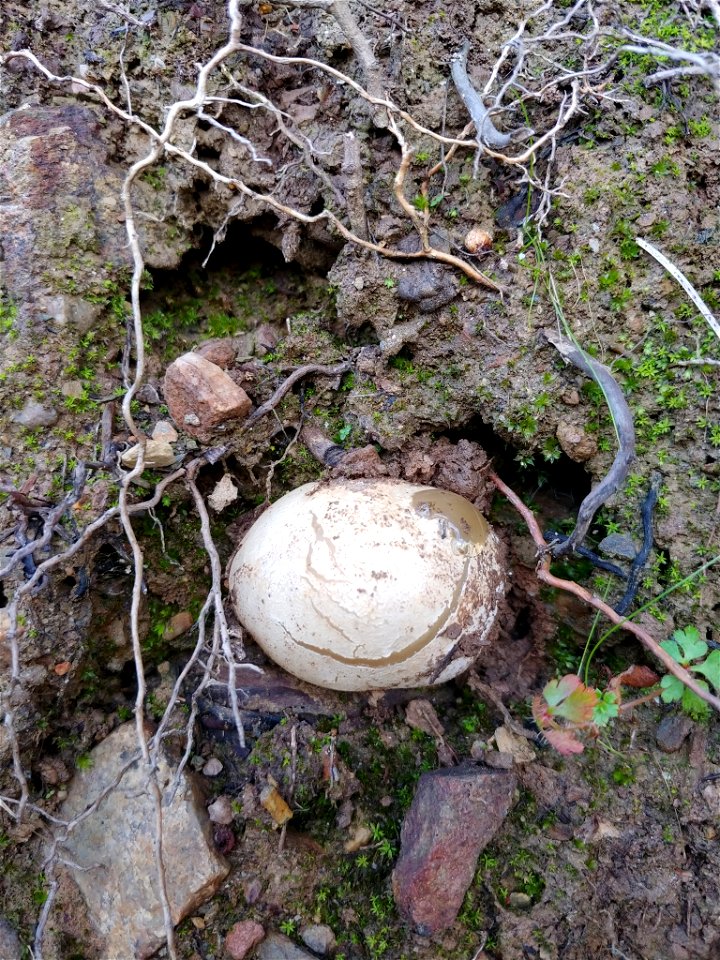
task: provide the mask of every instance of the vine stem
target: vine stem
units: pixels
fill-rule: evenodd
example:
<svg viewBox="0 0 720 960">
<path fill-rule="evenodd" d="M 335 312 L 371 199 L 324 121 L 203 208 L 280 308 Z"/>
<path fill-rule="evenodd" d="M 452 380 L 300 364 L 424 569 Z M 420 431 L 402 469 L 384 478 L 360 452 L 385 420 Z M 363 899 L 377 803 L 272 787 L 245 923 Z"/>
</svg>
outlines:
<svg viewBox="0 0 720 960">
<path fill-rule="evenodd" d="M 487 474 L 495 486 L 512 504 L 524 520 L 538 549 L 539 557 L 536 574 L 540 581 L 554 588 L 562 590 L 577 597 L 589 606 L 597 610 L 614 624 L 634 635 L 649 652 L 671 673 L 696 695 L 720 712 L 720 699 L 702 688 L 688 671 L 673 659 L 645 629 L 618 614 L 598 596 L 575 582 L 557 577 L 550 572 L 551 555 L 549 546 L 543 537 L 535 516 L 514 491 L 503 482 L 493 470 Z"/>
</svg>

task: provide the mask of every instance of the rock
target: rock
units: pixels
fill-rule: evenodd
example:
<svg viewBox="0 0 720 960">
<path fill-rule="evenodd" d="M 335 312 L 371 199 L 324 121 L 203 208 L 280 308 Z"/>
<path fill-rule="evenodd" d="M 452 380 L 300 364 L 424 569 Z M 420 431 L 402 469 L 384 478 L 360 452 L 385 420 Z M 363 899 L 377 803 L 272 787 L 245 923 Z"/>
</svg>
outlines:
<svg viewBox="0 0 720 960">
<path fill-rule="evenodd" d="M 234 960 L 244 960 L 250 953 L 265 937 L 265 929 L 255 921 L 242 921 L 234 924 L 226 936 L 224 945 L 226 953 Z"/>
<path fill-rule="evenodd" d="M 690 718 L 681 714 L 669 714 L 662 719 L 658 726 L 656 733 L 656 742 L 659 749 L 667 753 L 678 752 L 693 728 L 693 724 Z"/>
<path fill-rule="evenodd" d="M 352 853 L 368 845 L 372 837 L 372 833 L 367 826 L 361 825 L 356 828 L 351 838 L 345 843 L 344 848 L 347 853 Z"/>
<path fill-rule="evenodd" d="M 186 632 L 193 626 L 195 619 L 190 611 L 180 611 L 169 620 L 163 632 L 163 639 L 167 641 L 172 641 Z"/>
<path fill-rule="evenodd" d="M 260 794 L 260 803 L 270 814 L 276 824 L 282 825 L 292 818 L 292 811 L 275 786 L 271 784 L 267 784 L 262 790 Z"/>
<path fill-rule="evenodd" d="M 322 956 L 330 955 L 336 948 L 336 939 L 332 929 L 325 925 L 313 924 L 301 930 L 300 934 L 301 938 L 308 948 Z"/>
<path fill-rule="evenodd" d="M 21 960 L 22 950 L 19 938 L 11 924 L 0 916 L 0 957 L 3 960 Z"/>
<path fill-rule="evenodd" d="M 212 363 L 224 369 L 226 369 L 233 365 L 237 352 L 238 345 L 235 338 L 221 338 L 204 342 L 197 347 L 195 353 Z"/>
<path fill-rule="evenodd" d="M 413 925 L 421 935 L 430 936 L 449 928 L 456 918 L 474 874 L 479 854 L 499 829 L 511 806 L 517 780 L 512 774 L 469 767 L 457 767 L 421 775 L 414 799 L 403 824 L 401 834 L 401 850 L 392 878 L 393 893 L 400 914 Z"/>
<path fill-rule="evenodd" d="M 230 798 L 226 795 L 222 795 L 215 800 L 208 808 L 208 816 L 213 823 L 222 824 L 226 825 L 231 823 L 235 817 Z"/>
<path fill-rule="evenodd" d="M 134 722 L 120 726 L 91 752 L 92 766 L 76 773 L 59 816 L 71 820 L 87 809 L 105 790 L 111 790 L 92 813 L 80 821 L 61 846 L 62 856 L 78 867 L 69 867 L 70 874 L 83 894 L 93 924 L 105 939 L 104 957 L 148 957 L 164 943 L 163 914 L 158 894 L 154 850 L 155 809 L 144 764 L 138 759 L 126 769 L 119 783 L 113 787 L 127 764 L 138 752 Z M 207 819 L 188 775 L 184 773 L 172 802 L 166 793 L 174 774 L 162 753 L 158 765 L 158 780 L 165 793 L 163 809 L 163 854 L 173 922 L 177 923 L 214 895 L 229 868 L 209 844 Z"/>
<path fill-rule="evenodd" d="M 135 397 L 140 403 L 148 405 L 158 405 L 160 402 L 160 396 L 158 391 L 154 385 L 150 383 L 144 383 L 139 389 Z M 161 439 L 153 431 L 153 439 Z M 176 434 L 172 440 L 178 438 Z M 166 437 L 162 437 L 162 439 L 170 439 Z"/>
<path fill-rule="evenodd" d="M 523 892 L 512 892 L 508 898 L 509 906 L 515 909 L 527 909 L 532 906 L 532 898 L 527 894 Z"/>
<path fill-rule="evenodd" d="M 208 760 L 202 768 L 202 772 L 205 776 L 214 777 L 220 774 L 223 769 L 223 763 L 218 759 L 213 757 Z"/>
<path fill-rule="evenodd" d="M 281 934 L 275 933 L 269 933 L 259 946 L 253 960 L 315 960 L 317 959 L 296 945 L 288 938 Z"/>
<path fill-rule="evenodd" d="M 15 413 L 10 417 L 11 421 L 27 428 L 31 429 L 39 427 L 46 427 L 54 425 L 58 419 L 58 413 L 53 407 L 45 407 L 38 402 L 32 399 L 28 399 L 20 411 Z"/>
<path fill-rule="evenodd" d="M 568 457 L 577 462 L 585 462 L 597 453 L 597 443 L 595 438 L 586 433 L 582 427 L 570 421 L 561 420 L 556 429 L 556 437 L 561 447 Z"/>
<path fill-rule="evenodd" d="M 119 265 L 130 262 L 124 225 L 117 220 L 122 169 L 108 165 L 107 146 L 103 143 L 98 113 L 84 105 L 66 104 L 49 106 L 35 104 L 6 112 L 0 121 L 0 234 L 3 238 L 2 285 L 19 307 L 18 326 L 21 331 L 30 320 L 37 332 L 50 323 L 66 326 L 73 317 L 87 324 L 94 306 L 75 298 L 56 297 L 52 292 L 71 278 L 82 288 L 106 261 Z M 102 202 L 112 197 L 116 208 L 111 210 Z M 81 261 L 82 267 L 70 267 L 76 261 Z"/>
<path fill-rule="evenodd" d="M 625 559 L 633 560 L 636 558 L 638 551 L 634 543 L 630 537 L 616 533 L 612 533 L 603 538 L 598 545 L 598 550 L 607 556 L 612 556 Z"/>
<path fill-rule="evenodd" d="M 224 370 L 196 353 L 188 353 L 175 360 L 166 371 L 163 389 L 166 403 L 173 420 L 186 432 L 203 441 L 209 440 L 212 429 L 231 419 L 248 416 L 252 404 L 245 391 L 234 382 Z"/>
<path fill-rule="evenodd" d="M 69 399 L 82 400 L 85 396 L 85 388 L 81 380 L 74 379 L 70 380 L 62 381 L 60 385 L 60 390 L 63 396 L 67 397 Z"/>
<path fill-rule="evenodd" d="M 172 465 L 175 460 L 175 453 L 170 443 L 165 440 L 147 440 L 145 447 L 144 468 L 160 468 Z M 124 467 L 131 469 L 137 464 L 141 445 L 136 444 L 121 455 L 121 462 Z"/>
<path fill-rule="evenodd" d="M 90 303 L 76 296 L 60 295 L 54 301 L 48 300 L 47 305 L 56 323 L 60 325 L 72 325 L 79 333 L 84 334 L 90 331 L 99 319 L 103 311 L 102 305 Z"/>
<path fill-rule="evenodd" d="M 208 497 L 208 504 L 214 511 L 219 513 L 239 496 L 238 490 L 229 475 L 225 474 L 216 485 Z"/>
<path fill-rule="evenodd" d="M 158 441 L 162 440 L 171 443 L 177 441 L 178 437 L 177 432 L 169 421 L 163 421 L 158 422 L 155 426 L 152 433 L 152 439 Z"/>
</svg>

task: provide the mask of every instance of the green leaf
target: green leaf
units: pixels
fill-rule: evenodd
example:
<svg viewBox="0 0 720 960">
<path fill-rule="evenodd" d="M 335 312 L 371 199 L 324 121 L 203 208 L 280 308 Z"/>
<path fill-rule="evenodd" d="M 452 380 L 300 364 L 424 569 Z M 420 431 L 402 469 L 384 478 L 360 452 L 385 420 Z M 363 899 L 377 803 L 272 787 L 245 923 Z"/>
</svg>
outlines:
<svg viewBox="0 0 720 960">
<path fill-rule="evenodd" d="M 709 705 L 688 688 L 684 688 L 681 702 L 683 710 L 695 719 L 702 719 L 708 717 L 710 712 Z M 702 687 L 704 690 L 708 690 L 707 684 L 702 681 L 698 681 L 698 685 Z"/>
<path fill-rule="evenodd" d="M 684 692 L 687 689 L 681 681 L 673 675 L 667 674 L 662 679 L 660 685 L 662 689 L 661 698 L 665 703 L 669 703 L 681 700 Z"/>
<path fill-rule="evenodd" d="M 593 710 L 592 719 L 593 723 L 599 726 L 604 726 L 619 715 L 619 709 L 616 695 L 608 690 L 599 694 L 599 699 Z"/>
<path fill-rule="evenodd" d="M 700 637 L 699 631 L 693 626 L 689 626 L 684 629 L 679 629 L 674 632 L 671 640 L 662 642 L 661 646 L 679 663 L 685 664 L 705 656 L 708 651 L 708 646 Z"/>
<path fill-rule="evenodd" d="M 552 680 L 543 688 L 543 696 L 548 706 L 555 707 L 568 697 L 573 691 L 583 684 L 581 680 L 577 675 L 567 675 L 558 680 Z"/>
<path fill-rule="evenodd" d="M 695 672 L 703 674 L 710 682 L 716 690 L 720 690 L 720 650 L 713 650 L 702 663 L 696 665 L 691 668 Z"/>
</svg>

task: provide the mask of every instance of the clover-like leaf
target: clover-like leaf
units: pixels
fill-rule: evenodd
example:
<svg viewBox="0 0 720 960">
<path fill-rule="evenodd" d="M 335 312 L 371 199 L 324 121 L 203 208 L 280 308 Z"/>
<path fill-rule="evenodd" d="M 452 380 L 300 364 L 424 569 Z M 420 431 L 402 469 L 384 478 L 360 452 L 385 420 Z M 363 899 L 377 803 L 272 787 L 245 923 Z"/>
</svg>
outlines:
<svg viewBox="0 0 720 960">
<path fill-rule="evenodd" d="M 593 710 L 592 717 L 592 722 L 598 726 L 605 726 L 613 719 L 618 717 L 619 713 L 619 708 L 616 694 L 610 691 L 606 691 L 599 694 L 597 702 Z"/>
<path fill-rule="evenodd" d="M 683 693 L 686 689 L 683 683 L 673 675 L 667 674 L 661 679 L 661 699 L 666 703 L 674 702 L 682 699 Z"/>
<path fill-rule="evenodd" d="M 675 661 L 684 665 L 692 661 L 705 656 L 708 651 L 708 646 L 700 637 L 699 631 L 693 626 L 689 626 L 684 629 L 679 629 L 674 632 L 671 639 L 661 643 L 661 647 L 666 650 Z"/>
<path fill-rule="evenodd" d="M 690 715 L 693 719 L 700 720 L 708 717 L 710 713 L 709 705 L 686 686 L 683 691 L 681 702 L 683 710 Z M 698 684 L 705 692 L 709 689 L 707 684 L 703 681 L 697 680 Z"/>
<path fill-rule="evenodd" d="M 720 690 L 720 650 L 713 650 L 702 663 L 692 666 L 693 671 L 704 675 L 710 682 L 716 690 Z"/>
<path fill-rule="evenodd" d="M 586 686 L 577 675 L 567 675 L 559 680 L 550 681 L 543 690 L 543 695 L 549 708 L 548 713 L 555 717 L 561 717 L 573 723 L 585 723 L 591 721 L 598 698 L 595 690 Z"/>
<path fill-rule="evenodd" d="M 552 708 L 557 706 L 563 702 L 572 692 L 582 685 L 580 677 L 576 675 L 567 675 L 559 679 L 550 681 L 543 689 L 543 696 L 548 706 Z"/>
</svg>

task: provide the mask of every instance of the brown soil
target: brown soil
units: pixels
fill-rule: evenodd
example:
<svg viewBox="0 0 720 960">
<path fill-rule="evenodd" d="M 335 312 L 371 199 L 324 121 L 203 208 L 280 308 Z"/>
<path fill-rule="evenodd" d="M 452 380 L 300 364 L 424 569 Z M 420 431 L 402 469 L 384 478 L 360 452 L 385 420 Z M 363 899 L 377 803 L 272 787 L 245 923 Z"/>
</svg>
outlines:
<svg viewBox="0 0 720 960">
<path fill-rule="evenodd" d="M 136 187 L 143 249 L 153 287 L 142 294 L 149 352 L 147 386 L 135 413 L 143 430 L 164 417 L 160 385 L 167 362 L 204 340 L 233 336 L 237 359 L 230 373 L 260 405 L 297 365 L 353 359 L 354 373 L 339 379 L 309 378 L 249 433 L 223 435 L 233 453 L 198 477 L 204 495 L 229 471 L 241 495 L 212 525 L 224 563 L 262 500 L 327 473 L 294 437 L 302 419 L 354 454 L 341 468 L 349 475 L 382 473 L 457 490 L 486 509 L 508 547 L 513 579 L 499 642 L 477 669 L 521 724 L 529 715 L 528 700 L 552 677 L 575 671 L 594 620 L 573 598 L 542 593 L 534 576 L 535 548 L 515 513 L 480 480 L 486 460 L 534 506 L 544 526 L 570 529 L 580 500 L 613 462 L 616 436 L 601 392 L 564 362 L 542 334 L 564 316 L 579 344 L 610 366 L 627 395 L 636 424 L 638 456 L 624 490 L 602 510 L 591 532 L 591 547 L 612 531 L 641 540 L 640 506 L 655 472 L 663 477 L 651 555 L 634 608 L 659 641 L 689 624 L 714 641 L 720 590 L 713 568 L 698 576 L 699 566 L 719 553 L 720 423 L 717 384 L 720 345 L 676 282 L 633 241 L 646 237 L 679 266 L 716 314 L 720 303 L 717 97 L 708 78 L 689 77 L 646 89 L 648 58 L 624 56 L 605 77 L 604 97 L 590 96 L 559 140 L 551 180 L 557 192 L 541 235 L 520 223 L 528 207 L 519 171 L 497 160 L 459 151 L 430 186 L 431 228 L 457 256 L 471 227 L 485 227 L 494 240 L 472 263 L 504 287 L 502 298 L 449 267 L 391 260 L 348 243 L 321 223 L 304 228 L 250 198 L 224 223 L 237 195 L 174 158 L 159 163 Z M 419 692 L 337 696 L 306 686 L 314 708 L 257 711 L 248 728 L 249 755 L 225 729 L 221 704 L 209 704 L 196 746 L 197 769 L 211 755 L 223 760 L 224 772 L 203 788 L 238 800 L 231 876 L 216 897 L 178 929 L 179 954 L 187 960 L 221 955 L 223 936 L 239 918 L 293 935 L 310 922 L 330 924 L 345 960 L 469 960 L 475 958 L 710 960 L 720 956 L 718 818 L 720 757 L 715 719 L 693 720 L 679 749 L 663 753 L 655 736 L 678 708 L 655 702 L 641 706 L 567 760 L 538 745 L 535 760 L 518 768 L 523 789 L 501 833 L 485 851 L 457 922 L 431 942 L 406 928 L 395 913 L 389 883 L 402 820 L 419 774 L 443 761 L 473 759 L 504 718 L 460 681 L 427 693 L 445 730 L 443 744 L 405 723 L 405 705 Z M 96 460 L 103 398 L 120 389 L 129 263 L 117 198 L 121 177 L 147 144 L 89 95 L 43 79 L 31 65 L 14 59 L 4 70 L 0 115 L 27 105 L 38 138 L 52 138 L 58 109 L 77 136 L 54 144 L 33 202 L 41 214 L 1 213 L 8 237 L 0 316 L 0 480 L 17 491 L 33 475 L 32 495 L 55 503 L 66 488 L 73 459 Z M 53 812 L 64 791 L 54 763 L 71 770 L 132 709 L 135 687 L 129 632 L 130 554 L 118 527 L 110 525 L 25 605 L 21 634 L 21 675 L 13 706 L 34 802 Z M 198 64 L 225 40 L 223 5 L 161 0 L 150 29 L 119 30 L 124 20 L 86 0 L 57 5 L 5 3 L 0 13 L 0 51 L 28 47 L 56 73 L 84 72 L 118 103 L 125 103 L 118 63 L 122 46 L 135 111 L 157 126 L 172 100 L 191 94 Z M 468 116 L 447 81 L 450 57 L 463 35 L 473 39 L 470 74 L 480 85 L 527 6 L 504 1 L 408 4 L 389 0 L 378 17 L 364 4 L 353 4 L 363 31 L 372 40 L 389 95 L 421 123 L 458 133 Z M 355 130 L 365 168 L 362 196 L 372 239 L 393 248 L 414 239 L 412 223 L 391 192 L 400 157 L 396 141 L 351 89 L 305 68 L 238 58 L 236 74 L 302 120 L 301 132 L 329 149 L 323 170 L 342 193 L 342 151 L 334 133 Z M 136 521 L 145 554 L 146 586 L 141 620 L 152 709 L 162 709 L 168 678 L 182 666 L 195 635 L 168 639 L 168 622 L 180 611 L 199 612 L 210 579 L 191 496 L 176 483 L 155 512 Z M 262 3 L 244 6 L 243 40 L 276 54 L 316 57 L 364 81 L 350 48 L 323 12 Z M 39 815 L 19 827 L 0 809 L 1 911 L 29 944 L 44 894 Z M 282 202 L 314 213 L 333 202 L 328 189 L 277 134 L 276 117 L 232 107 L 223 117 L 282 173 Z M 679 46 L 718 50 L 718 30 L 708 14 L 690 30 L 685 12 L 645 0 L 602 14 Z M 278 182 L 215 125 L 187 123 L 180 133 L 214 169 L 268 193 Z M 62 958 L 90 956 L 72 896 L 62 891 L 49 950 Z M 615 634 L 595 658 L 592 680 L 600 686 L 630 663 L 647 662 L 637 645 Z M 270 775 L 292 802 L 294 816 L 282 846 L 258 795 Z M 438 155 L 437 145 L 418 137 L 404 193 L 422 211 L 422 183 Z M 616 603 L 624 586 L 576 557 L 556 567 Z M 74 512 L 81 527 L 114 501 L 116 480 L 100 472 Z M 58 295 L 97 307 L 89 326 L 48 322 L 47 299 Z M 29 428 L 11 419 L 30 396 L 58 409 L 55 424 Z M 532 126 L 546 130 L 559 104 L 551 98 L 533 108 Z M 344 846 L 362 824 L 373 827 L 369 844 L 349 854 Z M 0 533 L 16 531 L 19 516 L 1 496 Z M 17 795 L 3 738 L 2 795 Z M 328 785 L 322 764 L 332 746 L 341 778 Z M 66 404 L 59 385 L 79 380 L 83 398 Z M 25 161 L 15 155 L 0 175 L 4 190 Z M 3 605 L 23 580 L 17 569 L 0 594 Z M 128 434 L 116 410 L 112 439 L 120 445 Z M 178 451 L 197 454 L 196 441 L 182 436 Z M 37 232 L 22 256 L 26 225 Z M 206 267 L 213 231 L 222 230 Z M 248 658 L 263 661 L 250 641 Z"/>
</svg>

